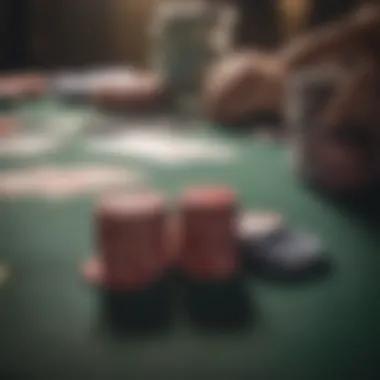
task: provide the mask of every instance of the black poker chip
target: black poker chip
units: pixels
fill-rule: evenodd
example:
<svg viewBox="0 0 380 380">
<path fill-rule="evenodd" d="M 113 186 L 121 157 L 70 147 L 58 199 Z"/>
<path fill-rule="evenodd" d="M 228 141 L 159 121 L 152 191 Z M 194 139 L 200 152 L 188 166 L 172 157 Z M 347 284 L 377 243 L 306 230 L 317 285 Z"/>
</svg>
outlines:
<svg viewBox="0 0 380 380">
<path fill-rule="evenodd" d="M 273 212 L 250 212 L 241 216 L 239 222 L 238 235 L 241 252 L 243 253 L 247 267 L 253 270 L 257 273 L 284 278 L 297 278 L 321 268 L 325 263 L 323 246 L 319 238 L 310 233 L 294 230 L 288 227 L 281 216 Z"/>
</svg>

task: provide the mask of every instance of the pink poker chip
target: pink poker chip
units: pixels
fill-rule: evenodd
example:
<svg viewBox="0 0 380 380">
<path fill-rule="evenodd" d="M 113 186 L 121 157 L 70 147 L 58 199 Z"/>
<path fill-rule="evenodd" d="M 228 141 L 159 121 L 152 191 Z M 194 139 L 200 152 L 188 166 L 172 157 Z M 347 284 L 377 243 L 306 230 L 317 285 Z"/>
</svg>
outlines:
<svg viewBox="0 0 380 380">
<path fill-rule="evenodd" d="M 160 194 L 155 192 L 141 193 L 116 192 L 103 195 L 99 201 L 95 213 L 98 250 L 99 254 L 97 258 L 85 263 L 83 270 L 84 277 L 91 283 L 113 290 L 130 291 L 145 289 L 163 276 L 167 266 L 168 257 L 166 239 L 166 203 L 164 197 Z"/>
<path fill-rule="evenodd" d="M 210 209 L 222 209 L 231 207 L 235 207 L 236 203 L 236 195 L 234 191 L 227 187 L 222 186 L 218 185 L 202 185 L 204 186 L 195 187 L 188 189 L 183 195 L 181 200 L 182 205 L 186 208 L 191 209 L 201 209 L 205 210 Z"/>
<path fill-rule="evenodd" d="M 187 189 L 181 199 L 181 210 L 180 214 L 182 233 L 182 237 L 180 266 L 186 275 L 193 280 L 205 280 L 209 281 L 233 278 L 237 275 L 240 265 L 236 243 L 234 226 L 237 209 L 237 200 L 234 191 L 223 186 L 215 186 L 208 185 Z"/>
</svg>

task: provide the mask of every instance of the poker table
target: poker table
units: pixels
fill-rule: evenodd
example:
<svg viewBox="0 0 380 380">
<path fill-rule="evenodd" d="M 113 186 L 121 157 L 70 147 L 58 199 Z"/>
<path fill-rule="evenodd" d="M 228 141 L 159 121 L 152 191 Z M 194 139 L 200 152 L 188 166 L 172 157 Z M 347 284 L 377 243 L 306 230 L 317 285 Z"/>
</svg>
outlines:
<svg viewBox="0 0 380 380">
<path fill-rule="evenodd" d="M 118 156 L 98 154 L 84 150 L 82 144 L 88 132 L 77 132 L 52 152 L 31 157 L 0 157 L 1 171 L 44 164 L 79 164 L 83 162 L 100 162 L 136 167 L 143 171 L 151 187 L 165 191 L 172 200 L 188 185 L 205 182 L 225 183 L 237 190 L 243 208 L 276 210 L 282 213 L 291 225 L 311 231 L 323 239 L 331 266 L 329 273 L 322 277 L 296 282 L 276 282 L 247 275 L 244 281 L 253 311 L 250 323 L 241 328 L 213 330 L 197 327 L 188 316 L 179 285 L 172 284 L 178 300 L 173 303 L 173 321 L 164 329 L 146 333 L 113 334 L 103 327 L 97 290 L 86 284 L 78 273 L 81 262 L 94 251 L 93 214 L 94 196 L 83 195 L 58 201 L 48 201 L 31 197 L 0 198 L 0 259 L 11 268 L 11 278 L 0 290 L 0 379 L 50 380 L 67 379 L 138 379 L 162 378 L 169 379 L 294 379 L 300 380 L 375 379 L 380 373 L 379 355 L 380 339 L 380 242 L 378 226 L 324 198 L 301 185 L 294 173 L 289 148 L 268 140 L 244 134 L 235 134 L 213 126 L 206 126 L 205 131 L 209 138 L 222 140 L 234 145 L 238 152 L 239 159 L 224 163 L 195 164 L 169 167 Z M 78 112 L 88 115 L 95 111 L 83 106 L 59 105 L 51 100 L 32 103 L 13 112 L 22 114 L 25 122 L 42 116 Z M 155 117 L 150 117 L 149 122 L 155 124 Z"/>
</svg>

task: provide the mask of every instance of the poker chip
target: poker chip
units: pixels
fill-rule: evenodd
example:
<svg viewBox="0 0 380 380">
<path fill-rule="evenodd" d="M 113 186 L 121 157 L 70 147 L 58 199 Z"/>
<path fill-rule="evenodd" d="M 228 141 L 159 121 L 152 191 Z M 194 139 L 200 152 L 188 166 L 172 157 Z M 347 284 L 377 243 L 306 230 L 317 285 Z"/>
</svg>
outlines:
<svg viewBox="0 0 380 380">
<path fill-rule="evenodd" d="M 320 262 L 322 252 L 323 248 L 319 239 L 315 236 L 305 232 L 293 231 L 289 231 L 280 238 L 279 239 L 277 245 L 271 252 L 268 259 L 279 266 L 279 269 L 284 268 L 291 270 L 304 270 Z"/>
<path fill-rule="evenodd" d="M 111 215 L 111 217 L 116 217 L 120 216 L 125 218 L 128 217 L 143 217 L 163 212 L 163 200 L 161 196 L 153 193 L 137 194 L 132 193 L 130 194 L 113 194 L 107 195 L 100 201 L 99 208 L 99 212 L 105 216 Z"/>
<path fill-rule="evenodd" d="M 205 185 L 205 186 L 188 189 L 185 193 L 182 198 L 182 205 L 186 208 L 192 210 L 200 208 L 203 210 L 212 209 L 219 209 L 219 210 L 227 208 L 228 209 L 236 207 L 236 196 L 234 191 L 228 188 L 220 186 L 212 185 Z"/>
<path fill-rule="evenodd" d="M 180 205 L 180 213 L 182 240 L 180 265 L 183 271 L 188 278 L 195 281 L 216 281 L 234 278 L 238 274 L 240 267 L 234 229 L 235 218 L 237 209 L 237 199 L 233 190 L 219 186 L 205 186 L 188 189 L 181 198 Z"/>
<path fill-rule="evenodd" d="M 164 86 L 160 79 L 154 75 L 149 73 L 139 73 L 135 72 L 123 77 L 116 81 L 110 78 L 99 83 L 91 88 L 91 101 L 98 107 L 103 109 L 132 111 L 145 110 L 153 108 L 160 104 L 163 98 Z"/>
<path fill-rule="evenodd" d="M 19 88 L 19 90 L 23 97 L 28 99 L 37 97 L 42 95 L 46 92 L 47 88 L 47 83 L 46 79 L 43 74 L 33 73 L 25 73 L 18 75 L 15 79 Z"/>
<path fill-rule="evenodd" d="M 318 267 L 323 261 L 323 249 L 321 241 L 315 236 L 309 233 L 291 229 L 285 222 L 282 216 L 274 212 L 251 212 L 241 215 L 238 226 L 238 238 L 241 250 L 249 266 L 258 271 L 262 271 L 267 274 L 271 274 L 289 276 L 296 276 L 308 273 L 311 270 Z"/>
<path fill-rule="evenodd" d="M 250 212 L 244 213 L 242 217 L 239 219 L 238 224 L 239 236 L 244 239 L 246 238 L 259 240 L 275 233 L 280 230 L 284 228 L 284 219 L 282 215 L 278 213 L 269 211 L 257 211 L 255 212 Z"/>
<path fill-rule="evenodd" d="M 90 93 L 89 84 L 88 78 L 84 75 L 80 73 L 64 73 L 56 76 L 52 81 L 52 91 L 59 97 L 64 101 L 73 102 L 82 102 L 88 99 Z"/>
<path fill-rule="evenodd" d="M 8 281 L 10 277 L 10 271 L 8 267 L 4 264 L 0 263 L 0 288 L 4 286 Z"/>
<path fill-rule="evenodd" d="M 97 285 L 101 284 L 105 288 L 113 290 L 137 290 L 147 288 L 163 276 L 167 263 L 166 230 L 165 222 L 166 218 L 166 207 L 165 200 L 160 194 L 152 193 L 141 194 L 116 193 L 103 196 L 99 201 L 96 212 L 96 230 L 99 255 L 84 264 L 81 272 L 90 283 Z"/>
<path fill-rule="evenodd" d="M 0 99 L 1 99 L 4 106 L 4 108 L 10 108 L 12 107 L 20 101 L 22 100 L 22 93 L 21 89 L 19 85 L 14 79 L 15 78 L 0 78 Z"/>
<path fill-rule="evenodd" d="M 4 99 L 20 100 L 24 100 L 34 98 L 41 95 L 46 92 L 47 88 L 47 81 L 44 75 L 37 73 L 20 73 L 7 76 L 0 77 L 0 97 Z"/>
</svg>

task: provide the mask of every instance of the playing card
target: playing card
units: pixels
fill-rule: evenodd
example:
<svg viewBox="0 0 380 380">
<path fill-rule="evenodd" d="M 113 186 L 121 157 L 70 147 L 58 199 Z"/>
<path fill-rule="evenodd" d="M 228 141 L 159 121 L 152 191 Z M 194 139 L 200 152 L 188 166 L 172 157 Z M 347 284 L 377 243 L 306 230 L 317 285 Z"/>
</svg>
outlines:
<svg viewBox="0 0 380 380">
<path fill-rule="evenodd" d="M 87 144 L 88 150 L 108 154 L 129 156 L 164 165 L 182 165 L 190 163 L 206 162 L 215 163 L 227 163 L 235 159 L 236 153 L 232 146 L 198 137 L 187 136 L 173 133 L 168 131 L 130 131 L 107 137 L 101 139 L 97 138 L 91 139 Z"/>
<path fill-rule="evenodd" d="M 24 170 L 19 170 L 7 172 L 0 175 L 0 196 L 7 196 L 11 197 L 18 196 L 34 195 L 49 198 L 66 198 L 76 196 L 82 194 L 89 194 L 110 189 L 130 187 L 136 186 L 141 184 L 143 178 L 141 174 L 132 170 L 117 167 L 97 165 L 84 165 L 75 167 L 66 166 L 62 167 L 56 166 L 39 166 Z"/>
<path fill-rule="evenodd" d="M 53 150 L 59 145 L 58 141 L 50 136 L 20 135 L 15 135 L 17 136 L 12 136 L 6 139 L 0 139 L 0 156 L 18 156 L 22 157 L 27 156 L 32 156 L 42 154 L 49 152 Z"/>
<path fill-rule="evenodd" d="M 92 166 L 85 166 L 75 169 L 72 175 L 75 176 L 77 182 L 81 184 L 83 188 L 90 192 L 100 190 L 105 188 L 132 185 L 139 183 L 141 180 L 141 175 L 133 171 L 115 167 L 107 166 L 98 166 L 94 165 Z"/>
<path fill-rule="evenodd" d="M 21 171 L 17 172 L 12 172 L 5 174 L 0 174 L 0 196 L 7 197 L 14 197 L 23 196 L 26 194 L 36 194 L 38 191 L 38 185 L 35 177 L 31 176 L 27 171 Z"/>
</svg>

